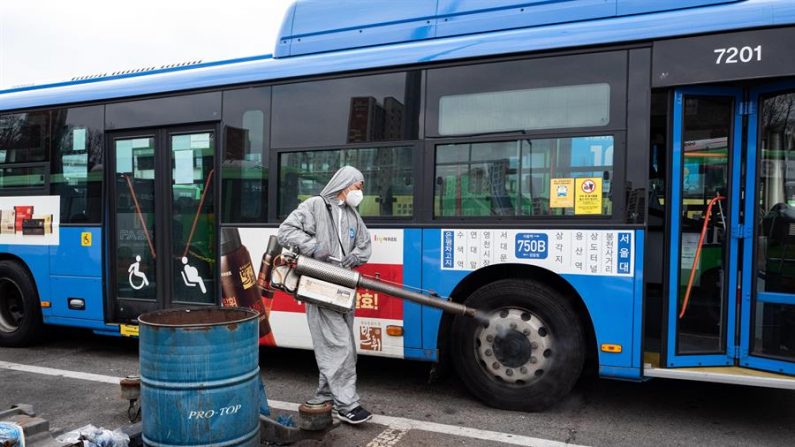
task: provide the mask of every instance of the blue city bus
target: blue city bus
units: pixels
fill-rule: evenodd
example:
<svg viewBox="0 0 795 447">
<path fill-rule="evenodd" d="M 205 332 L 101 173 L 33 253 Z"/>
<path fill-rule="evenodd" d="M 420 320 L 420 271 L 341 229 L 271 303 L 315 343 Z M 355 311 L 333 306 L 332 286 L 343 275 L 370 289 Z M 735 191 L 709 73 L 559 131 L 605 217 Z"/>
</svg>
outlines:
<svg viewBox="0 0 795 447">
<path fill-rule="evenodd" d="M 584 373 L 631 381 L 658 377 L 795 389 L 795 112 L 795 61 L 788 46 L 795 40 L 795 3 L 784 0 L 688 0 L 452 1 L 298 0 L 287 13 L 273 56 L 83 76 L 61 83 L 0 91 L 0 344 L 11 347 L 39 340 L 44 325 L 86 328 L 100 334 L 135 336 L 140 313 L 177 306 L 253 306 L 268 314 L 271 329 L 260 344 L 311 349 L 302 303 L 285 294 L 262 298 L 255 284 L 266 241 L 296 204 L 318 192 L 338 167 L 354 164 L 365 174 L 365 198 L 359 209 L 372 233 L 373 257 L 361 272 L 481 309 L 493 319 L 489 327 L 369 290 L 357 291 L 355 339 L 361 354 L 450 363 L 471 393 L 491 407 L 537 411 L 558 402 Z"/>
</svg>

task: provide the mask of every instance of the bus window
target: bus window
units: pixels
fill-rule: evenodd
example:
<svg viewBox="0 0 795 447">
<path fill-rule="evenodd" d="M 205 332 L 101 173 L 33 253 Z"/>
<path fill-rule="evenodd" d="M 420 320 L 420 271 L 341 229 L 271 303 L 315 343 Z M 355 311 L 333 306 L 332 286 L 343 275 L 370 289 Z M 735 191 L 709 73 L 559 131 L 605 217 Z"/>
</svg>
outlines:
<svg viewBox="0 0 795 447">
<path fill-rule="evenodd" d="M 439 135 L 451 135 L 502 132 L 506 131 L 605 126 L 610 122 L 610 86 L 606 83 L 575 85 L 446 96 L 441 97 L 439 103 Z"/>
<path fill-rule="evenodd" d="M 612 215 L 612 204 L 610 194 L 613 165 L 613 136 L 582 137 L 477 143 L 461 143 L 436 146 L 436 172 L 434 212 L 436 217 L 469 216 L 517 216 Z"/>
<path fill-rule="evenodd" d="M 299 203 L 313 195 L 317 195 L 336 171 L 344 165 L 350 165 L 360 169 L 365 178 L 364 199 L 359 206 L 359 212 L 364 217 L 409 217 L 413 215 L 414 174 L 413 169 L 413 147 L 409 146 L 370 148 L 285 153 L 280 155 L 279 186 L 279 215 L 283 217 L 290 213 Z"/>
<path fill-rule="evenodd" d="M 103 173 L 103 107 L 86 107 L 84 108 L 63 109 L 54 111 L 52 117 L 53 155 L 50 170 L 50 193 L 61 197 L 61 223 L 100 223 Z"/>
<path fill-rule="evenodd" d="M 335 146 L 356 143 L 409 140 L 416 139 L 418 130 L 420 75 L 418 71 L 412 71 L 280 85 L 273 88 L 273 127 L 272 146 L 281 148 L 288 147 L 302 147 Z"/>
<path fill-rule="evenodd" d="M 678 320 L 677 349 L 678 354 L 719 352 L 724 349 L 726 268 L 728 247 L 727 232 L 729 184 L 729 155 L 733 142 L 731 138 L 733 105 L 733 98 L 726 96 L 687 96 L 684 103 L 682 147 L 683 151 L 683 162 L 674 169 L 681 169 L 681 214 L 680 242 L 679 277 L 680 282 L 678 308 L 683 316 Z M 684 313 L 686 295 L 689 299 L 688 312 Z M 709 215 L 710 203 L 715 207 Z M 705 237 L 701 241 L 700 234 L 705 231 Z"/>
<path fill-rule="evenodd" d="M 478 64 L 427 70 L 427 101 L 425 130 L 428 136 L 447 136 L 476 135 L 515 132 L 531 133 L 559 129 L 575 129 L 589 133 L 606 134 L 608 130 L 619 130 L 625 127 L 627 71 L 626 52 L 605 52 L 601 53 Z"/>
<path fill-rule="evenodd" d="M 50 112 L 36 112 L 0 115 L 0 188 L 33 188 L 42 187 L 46 184 L 47 170 L 46 164 L 50 138 L 49 130 Z M 41 165 L 30 165 L 41 162 Z"/>
<path fill-rule="evenodd" d="M 49 146 L 49 111 L 39 112 L 12 114 L 0 116 L 0 163 L 21 163 L 42 162 L 47 160 L 47 150 Z"/>
<path fill-rule="evenodd" d="M 762 124 L 761 135 L 758 193 L 759 217 L 761 221 L 757 238 L 757 256 L 758 274 L 756 279 L 757 293 L 795 294 L 795 136 L 795 93 L 786 93 L 765 98 L 760 107 Z M 758 355 L 794 359 L 795 352 L 795 305 L 783 303 L 756 301 L 754 312 L 754 335 L 752 339 L 753 352 Z"/>
<path fill-rule="evenodd" d="M 267 143 L 269 138 L 268 129 L 270 102 L 270 87 L 232 90 L 224 92 L 223 101 L 224 133 L 225 137 L 222 163 L 223 223 L 261 223 L 267 219 L 268 168 L 269 164 Z"/>
</svg>

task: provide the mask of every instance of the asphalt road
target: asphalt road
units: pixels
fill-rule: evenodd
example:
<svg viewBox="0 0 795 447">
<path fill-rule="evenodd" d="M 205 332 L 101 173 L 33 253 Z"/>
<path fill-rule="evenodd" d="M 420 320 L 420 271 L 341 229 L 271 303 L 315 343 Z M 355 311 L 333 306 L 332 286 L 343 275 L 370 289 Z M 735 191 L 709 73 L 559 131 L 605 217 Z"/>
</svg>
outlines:
<svg viewBox="0 0 795 447">
<path fill-rule="evenodd" d="M 309 442 L 302 445 L 359 446 L 477 446 L 518 444 L 553 445 L 560 443 L 595 446 L 791 446 L 795 437 L 795 392 L 791 391 L 669 380 L 635 383 L 604 380 L 585 381 L 555 407 L 543 413 L 525 413 L 495 410 L 484 406 L 470 396 L 453 374 L 429 384 L 429 364 L 360 356 L 358 369 L 360 393 L 367 408 L 380 417 L 375 422 L 356 427 L 344 425 L 329 433 L 323 443 Z M 127 401 L 121 400 L 118 386 L 95 380 L 62 377 L 26 370 L 11 369 L 15 364 L 115 377 L 138 373 L 137 344 L 135 340 L 104 337 L 73 330 L 59 330 L 59 335 L 48 342 L 31 348 L 0 348 L 0 410 L 17 403 L 32 404 L 39 416 L 48 420 L 53 428 L 69 430 L 89 424 L 113 429 L 127 423 Z M 307 351 L 262 348 L 260 360 L 269 398 L 286 408 L 307 398 L 316 386 L 317 372 L 312 353 Z"/>
</svg>

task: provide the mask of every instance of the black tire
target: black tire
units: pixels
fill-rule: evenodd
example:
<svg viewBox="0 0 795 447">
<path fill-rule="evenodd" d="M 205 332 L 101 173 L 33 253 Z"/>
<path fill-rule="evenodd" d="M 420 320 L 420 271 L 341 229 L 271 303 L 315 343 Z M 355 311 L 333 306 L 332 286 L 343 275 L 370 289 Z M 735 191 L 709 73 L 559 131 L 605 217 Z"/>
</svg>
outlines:
<svg viewBox="0 0 795 447">
<path fill-rule="evenodd" d="M 571 390 L 582 372 L 585 356 L 585 335 L 578 316 L 567 300 L 548 286 L 534 281 L 509 279 L 493 282 L 478 289 L 466 300 L 465 305 L 481 310 L 492 317 L 487 327 L 468 317 L 457 316 L 453 323 L 450 350 L 455 370 L 470 392 L 487 405 L 505 410 L 541 411 L 556 403 Z"/>
<path fill-rule="evenodd" d="M 0 346 L 11 347 L 25 346 L 34 343 L 41 334 L 43 324 L 39 299 L 33 280 L 25 269 L 19 263 L 12 261 L 0 261 Z"/>
</svg>

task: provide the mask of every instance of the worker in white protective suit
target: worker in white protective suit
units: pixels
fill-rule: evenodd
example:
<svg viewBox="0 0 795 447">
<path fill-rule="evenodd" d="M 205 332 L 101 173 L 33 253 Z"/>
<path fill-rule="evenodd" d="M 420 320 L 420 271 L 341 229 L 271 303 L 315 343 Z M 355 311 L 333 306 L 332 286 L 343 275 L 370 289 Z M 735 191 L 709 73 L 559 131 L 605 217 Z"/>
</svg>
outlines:
<svg viewBox="0 0 795 447">
<path fill-rule="evenodd" d="M 345 166 L 338 170 L 318 196 L 310 197 L 299 205 L 278 228 L 278 241 L 284 247 L 293 248 L 303 255 L 327 262 L 334 262 L 345 268 L 353 268 L 365 263 L 371 256 L 371 242 L 369 233 L 356 208 L 363 199 L 364 178 L 360 171 L 350 166 Z M 354 311 L 340 312 L 306 302 L 306 313 L 319 372 L 319 385 L 315 395 L 306 403 L 313 404 L 332 402 L 341 420 L 353 424 L 363 423 L 371 419 L 372 415 L 360 405 L 360 399 L 356 390 L 356 349 L 353 329 Z"/>
</svg>

